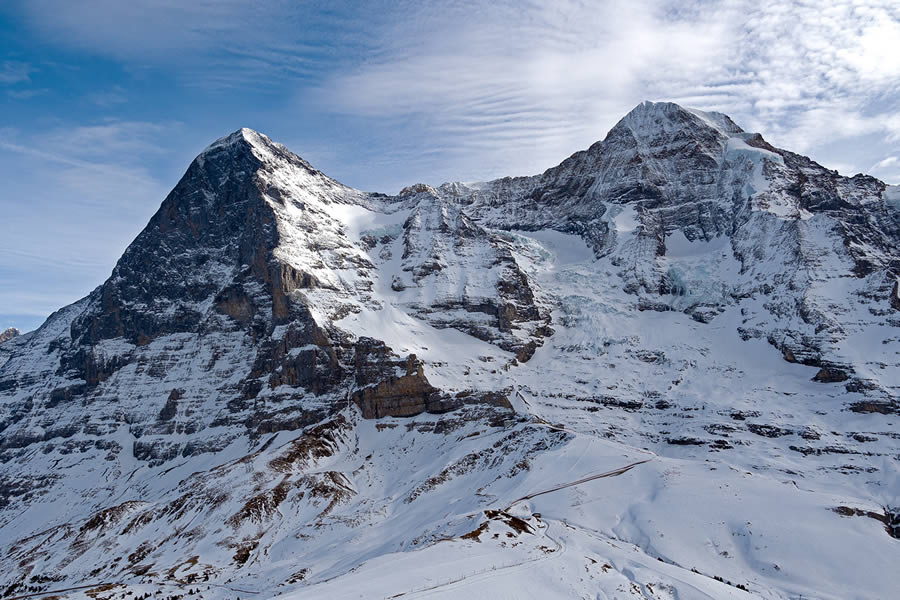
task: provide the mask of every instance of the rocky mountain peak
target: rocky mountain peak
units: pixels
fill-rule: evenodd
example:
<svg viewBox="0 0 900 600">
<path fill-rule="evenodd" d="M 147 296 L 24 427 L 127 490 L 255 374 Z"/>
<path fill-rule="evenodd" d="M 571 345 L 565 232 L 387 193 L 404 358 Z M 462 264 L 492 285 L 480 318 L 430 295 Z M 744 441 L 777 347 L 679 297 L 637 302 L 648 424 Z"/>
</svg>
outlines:
<svg viewBox="0 0 900 600">
<path fill-rule="evenodd" d="M 762 139 L 753 139 L 724 114 L 686 108 L 671 102 L 643 102 L 635 107 L 612 128 L 604 139 L 575 154 L 531 181 L 530 198 L 541 204 L 572 207 L 566 211 L 594 213 L 598 203 L 612 202 L 618 204 L 641 202 L 645 207 L 674 206 L 709 199 L 721 200 L 720 180 L 723 174 L 738 173 L 742 178 L 746 175 L 744 165 L 738 169 L 723 169 L 732 146 L 766 145 Z M 775 161 L 780 158 L 769 152 Z"/>
<path fill-rule="evenodd" d="M 251 129 L 244 127 L 213 142 L 198 155 L 194 162 L 204 168 L 207 162 L 219 163 L 219 167 L 226 176 L 242 175 L 248 163 L 252 165 L 251 171 L 261 170 L 270 173 L 283 169 L 289 170 L 291 174 L 284 174 L 280 179 L 285 182 L 299 176 L 304 176 L 332 186 L 344 187 L 314 167 L 308 162 L 281 144 L 272 140 L 266 135 Z"/>
<path fill-rule="evenodd" d="M 243 127 L 214 141 L 201 152 L 201 156 L 213 153 L 219 150 L 239 146 L 264 148 L 268 146 L 277 145 L 267 136 L 249 128 Z"/>
<path fill-rule="evenodd" d="M 13 338 L 17 337 L 22 333 L 18 329 L 14 328 L 8 328 L 0 334 L 0 343 L 4 342 Z"/>
<path fill-rule="evenodd" d="M 360 203 L 366 195 L 341 185 L 266 136 L 245 127 L 216 141 L 200 153 L 142 232 L 126 250 L 108 280 L 94 293 L 89 308 L 72 323 L 73 338 L 91 342 L 123 336 L 133 343 L 144 344 L 160 335 L 197 330 L 219 311 L 247 325 L 251 316 L 245 287 L 262 289 L 272 322 L 288 317 L 285 293 L 286 280 L 301 285 L 314 285 L 317 280 L 303 260 L 292 260 L 290 254 L 311 260 L 315 253 L 302 251 L 299 242 L 310 228 L 338 230 L 326 207 L 334 203 Z M 279 253 L 279 248 L 290 245 L 293 250 Z M 255 310 L 262 310 L 258 297 Z M 210 313 L 210 306 L 222 309 Z"/>
<path fill-rule="evenodd" d="M 712 170 L 717 169 L 726 150 L 730 139 L 744 134 L 743 130 L 724 114 L 683 107 L 671 102 L 653 102 L 645 101 L 635 107 L 612 128 L 605 139 L 591 147 L 588 152 L 594 162 L 599 158 L 605 168 L 604 157 L 629 156 L 628 160 L 642 167 L 641 177 L 648 175 L 646 168 L 650 169 L 650 179 L 654 179 L 653 174 L 673 168 L 682 172 L 684 162 L 691 162 L 691 171 L 703 162 Z"/>
<path fill-rule="evenodd" d="M 617 133 L 623 129 L 629 131 L 637 140 L 652 140 L 663 136 L 686 135 L 696 136 L 714 132 L 726 138 L 744 132 L 727 115 L 716 112 L 710 112 L 684 107 L 672 102 L 655 102 L 645 101 L 639 104 L 620 120 L 610 133 Z"/>
<path fill-rule="evenodd" d="M 402 198 L 413 196 L 423 193 L 428 193 L 432 195 L 437 195 L 436 191 L 429 185 L 422 183 L 417 183 L 412 185 L 405 187 L 399 192 L 399 196 Z"/>
</svg>

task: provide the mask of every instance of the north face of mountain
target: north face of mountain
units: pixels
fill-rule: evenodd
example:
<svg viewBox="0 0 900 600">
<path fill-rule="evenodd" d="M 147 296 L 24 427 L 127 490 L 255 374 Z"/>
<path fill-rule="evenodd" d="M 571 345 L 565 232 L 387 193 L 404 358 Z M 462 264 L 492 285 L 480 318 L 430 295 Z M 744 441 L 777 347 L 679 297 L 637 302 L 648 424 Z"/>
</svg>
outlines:
<svg viewBox="0 0 900 600">
<path fill-rule="evenodd" d="M 370 203 L 369 196 L 334 182 L 279 145 L 250 130 L 241 130 L 211 145 L 194 162 L 144 230 L 125 252 L 108 280 L 85 299 L 56 313 L 6 360 L 0 377 L 6 405 L 0 450 L 7 461 L 35 443 L 71 444 L 73 436 L 89 435 L 112 461 L 121 451 L 152 465 L 223 448 L 243 434 L 256 435 L 315 423 L 344 407 L 350 396 L 358 400 L 367 416 L 405 415 L 463 404 L 444 397 L 429 383 L 414 355 L 398 356 L 380 341 L 336 328 L 332 320 L 368 301 L 372 263 L 367 254 L 345 236 L 346 224 L 333 213 Z M 107 440 L 125 429 L 135 439 L 126 444 Z M 92 409 L 75 420 L 64 416 L 87 405 Z"/>
<path fill-rule="evenodd" d="M 619 596 L 625 589 L 656 597 L 728 597 L 748 591 L 763 597 L 885 597 L 895 587 L 900 375 L 900 190 L 868 176 L 845 177 L 741 129 L 725 115 L 649 101 L 634 108 L 599 142 L 539 175 L 472 184 L 412 185 L 392 197 L 343 186 L 264 135 L 245 128 L 215 142 L 198 156 L 100 288 L 52 315 L 39 329 L 0 343 L 0 541 L 0 588 L 7 596 L 102 584 L 123 586 L 119 592 L 179 594 L 198 586 L 202 597 L 287 593 L 292 597 L 396 596 L 426 587 L 452 594 L 478 580 L 488 598 L 525 586 L 547 597 Z"/>
</svg>

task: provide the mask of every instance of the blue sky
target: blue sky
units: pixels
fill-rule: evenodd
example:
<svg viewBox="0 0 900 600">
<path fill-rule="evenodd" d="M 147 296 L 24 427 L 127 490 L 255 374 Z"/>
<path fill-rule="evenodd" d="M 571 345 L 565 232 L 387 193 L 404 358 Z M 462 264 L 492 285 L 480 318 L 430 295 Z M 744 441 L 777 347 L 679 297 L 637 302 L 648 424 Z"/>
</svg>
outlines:
<svg viewBox="0 0 900 600">
<path fill-rule="evenodd" d="M 844 174 L 870 173 L 890 183 L 900 183 L 900 4 L 894 1 L 860 3 L 759 0 L 628 1 L 354 2 L 115 0 L 7 0 L 0 7 L 0 232 L 0 327 L 35 328 L 52 311 L 83 296 L 105 280 L 124 248 L 142 228 L 194 156 L 214 139 L 245 125 L 267 133 L 343 183 L 366 190 L 393 192 L 412 182 L 468 181 L 540 172 L 604 136 L 610 127 L 640 100 L 672 100 L 689 106 L 726 112 L 747 130 L 759 131 L 774 144 L 809 155 Z"/>
</svg>

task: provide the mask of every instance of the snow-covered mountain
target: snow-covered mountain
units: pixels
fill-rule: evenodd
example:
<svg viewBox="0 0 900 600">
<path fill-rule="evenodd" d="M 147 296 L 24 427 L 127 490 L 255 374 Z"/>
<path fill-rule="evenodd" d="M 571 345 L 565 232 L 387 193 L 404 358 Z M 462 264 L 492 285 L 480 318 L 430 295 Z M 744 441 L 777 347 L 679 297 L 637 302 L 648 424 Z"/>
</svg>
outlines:
<svg viewBox="0 0 900 600">
<path fill-rule="evenodd" d="M 223 598 L 533 597 L 538 598 L 890 598 L 900 586 L 900 190 L 863 174 L 848 178 L 742 130 L 725 115 L 646 101 L 623 118 L 604 139 L 540 175 L 473 184 L 411 185 L 396 196 L 361 192 L 333 180 L 264 135 L 243 128 L 202 151 L 103 284 L 85 298 L 56 312 L 38 329 L 0 344 L 0 590 L 6 598 L 37 592 L 101 598 L 154 594 Z"/>
</svg>

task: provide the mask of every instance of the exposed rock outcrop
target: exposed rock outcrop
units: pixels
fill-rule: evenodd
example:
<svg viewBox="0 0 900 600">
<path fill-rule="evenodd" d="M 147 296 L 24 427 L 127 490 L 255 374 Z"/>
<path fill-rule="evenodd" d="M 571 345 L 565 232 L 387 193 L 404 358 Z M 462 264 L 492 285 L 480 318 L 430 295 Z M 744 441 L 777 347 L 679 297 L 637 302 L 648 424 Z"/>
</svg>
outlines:
<svg viewBox="0 0 900 600">
<path fill-rule="evenodd" d="M 362 386 L 353 394 L 353 401 L 360 407 L 364 418 L 378 418 L 388 416 L 402 417 L 415 415 L 426 411 L 431 407 L 439 406 L 439 401 L 432 401 L 439 391 L 430 384 L 425 376 L 422 364 L 416 360 L 415 355 L 409 355 L 404 374 L 375 382 L 370 382 L 371 375 L 364 369 L 358 370 L 358 381 Z"/>
</svg>

